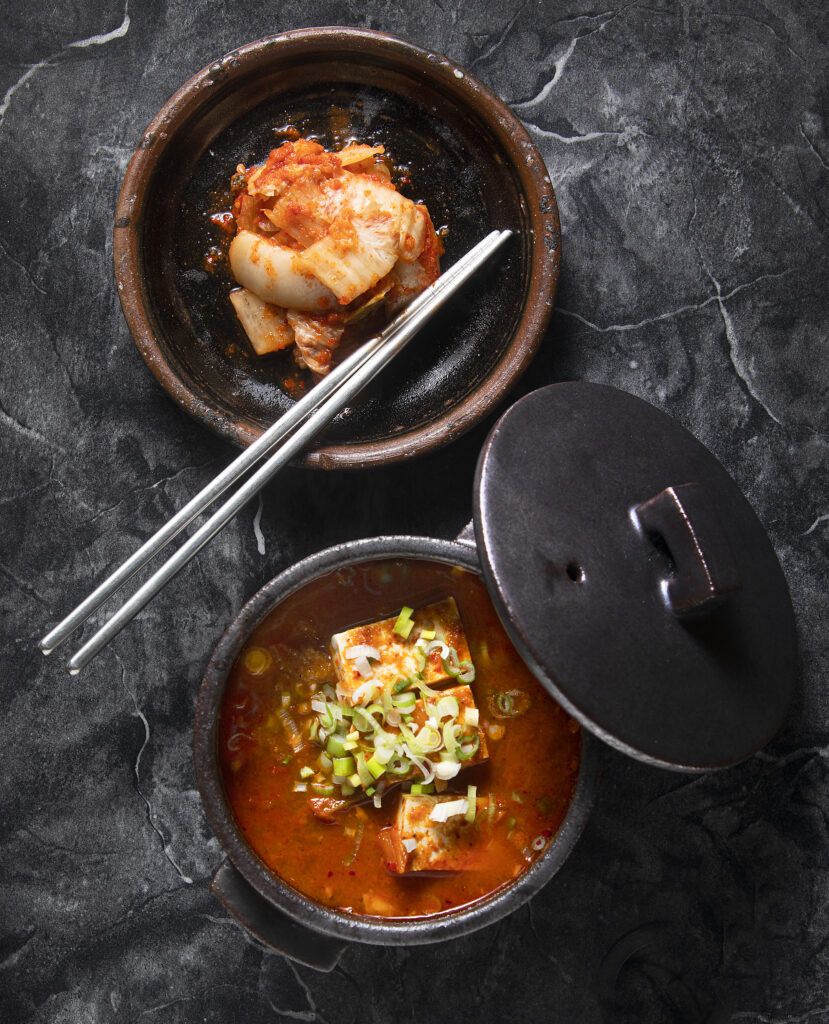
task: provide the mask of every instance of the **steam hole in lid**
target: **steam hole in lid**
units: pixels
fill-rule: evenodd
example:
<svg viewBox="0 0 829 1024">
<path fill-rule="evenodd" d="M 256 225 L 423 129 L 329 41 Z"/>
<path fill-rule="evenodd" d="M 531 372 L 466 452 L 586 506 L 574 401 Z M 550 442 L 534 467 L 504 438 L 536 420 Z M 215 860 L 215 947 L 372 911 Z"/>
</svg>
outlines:
<svg viewBox="0 0 829 1024">
<path fill-rule="evenodd" d="M 576 562 L 570 561 L 566 567 L 566 573 L 569 579 L 574 582 L 583 582 L 585 578 L 585 574 L 582 566 Z"/>
</svg>

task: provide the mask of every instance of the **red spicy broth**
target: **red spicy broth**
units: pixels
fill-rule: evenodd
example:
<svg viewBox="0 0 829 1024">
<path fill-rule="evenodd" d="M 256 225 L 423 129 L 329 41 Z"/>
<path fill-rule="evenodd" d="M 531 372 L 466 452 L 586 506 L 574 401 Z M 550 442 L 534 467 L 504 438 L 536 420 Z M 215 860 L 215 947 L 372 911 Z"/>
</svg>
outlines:
<svg viewBox="0 0 829 1024">
<path fill-rule="evenodd" d="M 455 910 L 481 899 L 520 876 L 541 854 L 562 823 L 573 796 L 580 760 L 580 726 L 542 689 L 513 648 L 476 573 L 424 559 L 374 561 L 342 569 L 310 583 L 280 604 L 252 633 L 232 668 L 223 700 L 219 724 L 219 757 L 226 794 L 240 830 L 261 860 L 291 886 L 325 906 L 357 914 L 390 917 L 418 917 Z M 470 783 L 487 803 L 475 821 L 473 849 L 463 872 L 397 874 L 391 869 L 387 835 L 396 815 L 400 793 L 409 789 L 408 782 L 385 794 L 380 809 L 370 802 L 352 805 L 322 821 L 311 812 L 308 792 L 294 790 L 322 751 L 307 736 L 314 715 L 310 702 L 323 686 L 336 680 L 328 645 L 332 635 L 356 625 L 396 615 L 405 604 L 417 608 L 450 595 L 457 601 L 476 671 L 471 686 L 488 746 L 489 761 L 464 770 L 448 784 L 448 792 L 465 793 Z"/>
</svg>

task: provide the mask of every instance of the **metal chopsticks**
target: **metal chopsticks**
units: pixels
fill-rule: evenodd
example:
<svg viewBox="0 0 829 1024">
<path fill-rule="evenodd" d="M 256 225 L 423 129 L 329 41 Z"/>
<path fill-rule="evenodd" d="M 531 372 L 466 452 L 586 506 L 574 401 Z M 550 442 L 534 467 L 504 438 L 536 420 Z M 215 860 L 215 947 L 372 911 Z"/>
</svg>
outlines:
<svg viewBox="0 0 829 1024">
<path fill-rule="evenodd" d="M 491 232 L 413 301 L 377 336 L 369 341 L 321 381 L 176 514 L 40 641 L 39 646 L 46 655 L 53 651 L 104 602 L 261 458 L 270 457 L 193 535 L 67 662 L 70 674 L 77 674 L 187 563 L 285 464 L 308 444 L 408 342 L 419 329 L 470 276 L 512 235 L 511 230 Z"/>
</svg>

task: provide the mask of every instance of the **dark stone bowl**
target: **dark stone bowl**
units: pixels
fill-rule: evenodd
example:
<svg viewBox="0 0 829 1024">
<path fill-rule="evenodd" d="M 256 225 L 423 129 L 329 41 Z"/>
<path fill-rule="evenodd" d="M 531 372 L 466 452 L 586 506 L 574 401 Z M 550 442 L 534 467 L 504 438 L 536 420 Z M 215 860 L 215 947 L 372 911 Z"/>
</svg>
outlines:
<svg viewBox="0 0 829 1024">
<path fill-rule="evenodd" d="M 519 908 L 555 875 L 573 848 L 592 807 L 598 761 L 595 741 L 583 731 L 581 764 L 574 797 L 563 824 L 541 857 L 518 879 L 484 899 L 459 910 L 419 919 L 383 919 L 341 913 L 316 903 L 280 879 L 258 858 L 239 831 L 224 792 L 217 753 L 217 723 L 229 671 L 251 631 L 281 602 L 314 579 L 349 565 L 380 559 L 426 559 L 481 571 L 473 544 L 418 537 L 381 537 L 334 546 L 295 564 L 261 589 L 244 607 L 222 637 L 208 665 L 198 697 L 194 731 L 194 754 L 197 782 L 209 822 L 236 871 L 229 874 L 226 865 L 218 872 L 212 888 L 230 912 L 258 937 L 292 958 L 323 970 L 331 969 L 348 941 L 387 945 L 416 945 L 444 941 L 483 928 Z"/>
<path fill-rule="evenodd" d="M 138 347 L 153 373 L 174 400 L 220 435 L 245 447 L 294 403 L 284 379 L 301 377 L 289 352 L 254 357 L 227 298 L 232 282 L 225 261 L 208 269 L 204 254 L 223 239 L 208 215 L 229 207 L 228 181 L 237 164 L 258 162 L 282 139 L 277 130 L 290 125 L 331 147 L 351 139 L 382 144 L 412 182 L 403 189 L 413 199 L 426 201 L 437 228 L 446 225 L 444 270 L 492 229 L 512 228 L 518 236 L 460 292 L 395 362 L 327 430 L 320 445 L 303 456 L 305 466 L 345 468 L 395 462 L 450 442 L 486 415 L 525 370 L 542 337 L 552 310 L 559 273 L 560 235 L 557 205 L 544 163 L 520 122 L 494 94 L 445 58 L 381 33 L 341 28 L 313 28 L 272 37 L 239 48 L 198 73 L 171 98 L 149 126 L 128 167 L 118 201 L 114 233 L 115 272 L 124 315 Z"/>
</svg>

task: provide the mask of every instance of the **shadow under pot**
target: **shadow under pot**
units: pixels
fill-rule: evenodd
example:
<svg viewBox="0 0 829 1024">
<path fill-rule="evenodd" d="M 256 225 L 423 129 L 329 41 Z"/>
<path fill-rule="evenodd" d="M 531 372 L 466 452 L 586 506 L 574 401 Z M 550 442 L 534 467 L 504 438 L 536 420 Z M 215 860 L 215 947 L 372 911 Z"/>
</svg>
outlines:
<svg viewBox="0 0 829 1024">
<path fill-rule="evenodd" d="M 480 455 L 473 494 L 474 521 L 455 542 L 419 537 L 380 537 L 331 547 L 286 570 L 254 596 L 224 634 L 207 668 L 197 706 L 194 743 L 197 778 L 207 816 L 228 858 L 214 877 L 212 890 L 239 922 L 266 944 L 307 965 L 330 971 L 348 942 L 411 945 L 447 940 L 488 925 L 521 906 L 552 878 L 572 850 L 590 811 L 596 779 L 597 747 L 592 734 L 634 757 L 667 768 L 698 772 L 736 764 L 761 748 L 782 724 L 794 682 L 797 658 L 792 607 L 782 572 L 761 523 L 712 453 L 673 420 L 639 399 L 607 386 L 576 383 L 548 386 L 521 399 L 496 423 Z M 397 705 L 378 696 L 372 724 L 357 716 L 338 728 L 327 708 L 343 696 L 333 689 L 328 643 L 333 634 L 389 618 L 385 638 L 429 648 L 433 661 L 453 667 L 450 692 L 472 691 L 481 742 L 460 747 L 471 757 L 443 795 L 425 800 L 414 770 L 400 783 L 380 765 L 383 787 L 360 777 L 319 774 L 319 758 L 330 735 L 355 746 L 328 750 L 329 767 L 343 767 L 394 718 Z M 453 664 L 420 613 L 449 596 L 455 597 L 469 650 Z M 463 847 L 482 871 L 403 871 L 424 848 Z M 361 636 L 356 629 L 342 655 L 369 656 L 367 682 L 373 678 L 376 633 Z M 457 801 L 447 823 L 413 822 L 400 805 L 434 808 Z M 432 715 L 458 710 L 429 696 L 427 667 L 421 696 Z M 409 638 L 392 631 L 404 607 L 414 608 Z M 402 681 L 397 695 L 419 689 Z M 451 761 L 453 736 L 443 754 Z"/>
</svg>

